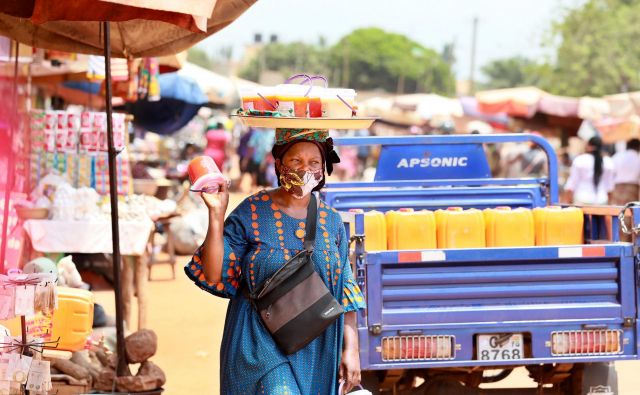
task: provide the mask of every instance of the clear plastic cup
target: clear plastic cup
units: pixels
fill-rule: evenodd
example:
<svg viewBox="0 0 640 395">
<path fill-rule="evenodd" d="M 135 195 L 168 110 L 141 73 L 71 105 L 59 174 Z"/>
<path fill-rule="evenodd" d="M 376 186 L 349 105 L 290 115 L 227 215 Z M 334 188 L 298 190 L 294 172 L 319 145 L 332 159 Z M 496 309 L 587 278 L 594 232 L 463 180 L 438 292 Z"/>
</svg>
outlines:
<svg viewBox="0 0 640 395">
<path fill-rule="evenodd" d="M 328 88 L 322 93 L 321 100 L 324 116 L 330 118 L 351 118 L 355 109 L 355 104 L 356 92 L 352 89 Z"/>
<path fill-rule="evenodd" d="M 257 99 L 255 99 L 254 106 L 255 110 L 266 111 L 276 111 L 278 107 L 277 90 L 273 87 L 265 87 L 256 91 Z"/>
<path fill-rule="evenodd" d="M 313 86 L 309 94 L 309 117 L 313 118 L 317 118 L 325 116 L 324 113 L 322 103 L 322 98 L 325 94 L 325 88 L 316 86 Z"/>
<path fill-rule="evenodd" d="M 308 111 L 309 99 L 307 95 L 311 86 L 307 85 L 290 84 L 281 84 L 276 86 L 278 105 L 278 111 L 282 116 L 293 117 L 301 117 L 303 118 L 308 116 Z"/>
<path fill-rule="evenodd" d="M 188 172 L 190 181 L 192 185 L 191 191 L 196 192 L 216 193 L 219 189 L 220 185 L 227 182 L 226 178 L 222 174 L 211 157 L 207 156 L 198 156 L 191 160 L 188 166 Z"/>
<path fill-rule="evenodd" d="M 240 96 L 243 110 L 248 111 L 257 109 L 255 107 L 257 100 L 261 100 L 258 95 L 257 88 L 241 88 L 240 91 Z"/>
</svg>

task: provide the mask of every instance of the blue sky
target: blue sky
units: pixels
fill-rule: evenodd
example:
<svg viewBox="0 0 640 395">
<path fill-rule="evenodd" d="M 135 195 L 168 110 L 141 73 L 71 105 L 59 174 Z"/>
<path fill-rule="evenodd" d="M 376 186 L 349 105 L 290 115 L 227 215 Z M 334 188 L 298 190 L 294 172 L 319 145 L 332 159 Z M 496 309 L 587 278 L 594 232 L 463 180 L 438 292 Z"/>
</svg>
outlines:
<svg viewBox="0 0 640 395">
<path fill-rule="evenodd" d="M 319 35 L 323 35 L 330 45 L 356 28 L 375 26 L 391 31 L 404 34 L 416 41 L 439 52 L 446 43 L 455 41 L 457 62 L 454 68 L 458 79 L 465 79 L 469 77 L 472 27 L 474 17 L 478 17 L 478 25 L 475 79 L 481 78 L 480 67 L 491 60 L 509 56 L 522 55 L 534 58 L 546 56 L 550 53 L 541 48 L 541 42 L 552 21 L 560 18 L 567 7 L 576 7 L 586 0 L 394 0 L 323 0 L 319 1 L 299 0 L 260 0 L 230 26 L 201 43 L 200 47 L 213 52 L 224 46 L 234 46 L 234 57 L 241 56 L 245 44 L 252 42 L 255 32 L 267 37 L 271 34 L 277 34 L 282 42 L 294 41 L 317 42 Z"/>
</svg>

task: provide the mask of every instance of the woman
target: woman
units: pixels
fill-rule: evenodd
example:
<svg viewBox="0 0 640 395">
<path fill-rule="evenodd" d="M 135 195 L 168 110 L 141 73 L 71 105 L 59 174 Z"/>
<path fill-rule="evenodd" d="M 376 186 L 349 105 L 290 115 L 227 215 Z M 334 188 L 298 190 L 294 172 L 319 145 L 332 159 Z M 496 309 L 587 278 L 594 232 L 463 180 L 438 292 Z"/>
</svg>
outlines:
<svg viewBox="0 0 640 395">
<path fill-rule="evenodd" d="M 225 171 L 226 152 L 226 148 L 231 138 L 225 129 L 222 123 L 216 121 L 209 126 L 206 133 L 207 145 L 204 151 L 205 155 L 209 156 L 213 159 L 220 171 Z"/>
<path fill-rule="evenodd" d="M 615 173 L 613 161 L 602 153 L 602 140 L 597 136 L 592 138 L 587 142 L 586 152 L 576 157 L 573 162 L 570 170 L 570 174 L 565 186 L 566 196 L 566 201 L 581 205 L 602 205 L 607 204 L 610 198 L 610 194 L 614 188 L 614 181 Z"/>
<path fill-rule="evenodd" d="M 224 185 L 218 195 L 203 194 L 202 197 L 209 209 L 209 228 L 205 241 L 185 269 L 188 276 L 201 288 L 215 295 L 230 298 L 221 348 L 221 394 L 317 395 L 336 394 L 338 379 L 345 379 L 348 390 L 360 382 L 360 368 L 356 327 L 356 310 L 364 308 L 363 297 L 354 280 L 348 257 L 348 242 L 340 215 L 322 201 L 319 205 L 316 244 L 313 260 L 317 271 L 336 299 L 342 302 L 346 313 L 321 335 L 299 351 L 291 355 L 284 355 L 277 347 L 252 306 L 242 294 L 241 287 L 247 287 L 252 291 L 276 271 L 285 262 L 303 248 L 307 210 L 311 192 L 319 190 L 324 184 L 326 172 L 331 175 L 334 163 L 340 162 L 326 130 L 292 130 L 278 129 L 272 153 L 275 160 L 275 170 L 280 187 L 273 190 L 260 192 L 243 201 L 223 222 L 228 202 L 228 194 Z"/>
</svg>

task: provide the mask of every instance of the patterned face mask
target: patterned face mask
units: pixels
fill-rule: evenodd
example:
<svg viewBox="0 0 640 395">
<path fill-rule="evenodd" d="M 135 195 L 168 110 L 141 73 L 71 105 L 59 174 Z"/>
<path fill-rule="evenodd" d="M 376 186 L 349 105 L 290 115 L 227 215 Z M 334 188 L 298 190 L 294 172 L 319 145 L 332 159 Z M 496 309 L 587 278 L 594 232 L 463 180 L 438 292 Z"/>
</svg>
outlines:
<svg viewBox="0 0 640 395">
<path fill-rule="evenodd" d="M 315 171 L 294 170 L 284 165 L 282 165 L 280 169 L 280 174 L 279 178 L 282 188 L 289 193 L 293 195 L 294 198 L 301 199 L 308 195 L 319 184 L 323 177 L 323 171 L 322 169 Z"/>
</svg>

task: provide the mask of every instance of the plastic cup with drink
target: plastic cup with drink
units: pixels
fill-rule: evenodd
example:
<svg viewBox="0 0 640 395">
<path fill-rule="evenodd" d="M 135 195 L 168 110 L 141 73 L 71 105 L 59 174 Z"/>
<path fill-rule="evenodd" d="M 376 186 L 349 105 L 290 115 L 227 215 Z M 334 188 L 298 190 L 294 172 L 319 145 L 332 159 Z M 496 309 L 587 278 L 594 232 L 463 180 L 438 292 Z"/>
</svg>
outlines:
<svg viewBox="0 0 640 395">
<path fill-rule="evenodd" d="M 194 192 L 217 193 L 220 189 L 221 184 L 228 185 L 229 181 L 224 177 L 211 157 L 207 156 L 198 156 L 191 160 L 188 166 L 188 172 L 191 185 L 190 191 Z"/>
</svg>

